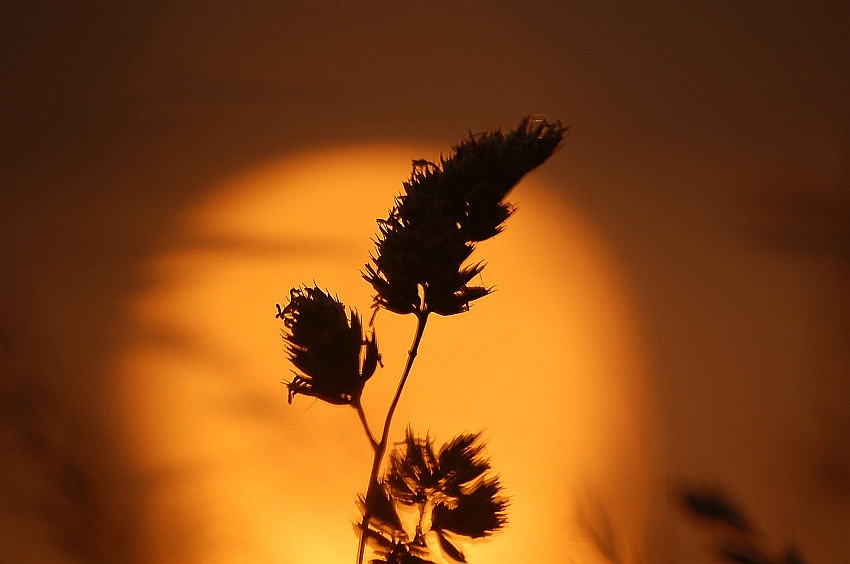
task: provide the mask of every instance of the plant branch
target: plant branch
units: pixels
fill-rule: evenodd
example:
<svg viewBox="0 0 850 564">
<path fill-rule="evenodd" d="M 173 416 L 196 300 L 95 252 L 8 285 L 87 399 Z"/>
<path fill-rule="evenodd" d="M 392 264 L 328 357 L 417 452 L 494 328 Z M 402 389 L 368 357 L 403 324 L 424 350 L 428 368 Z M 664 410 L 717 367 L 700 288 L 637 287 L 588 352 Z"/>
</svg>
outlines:
<svg viewBox="0 0 850 564">
<path fill-rule="evenodd" d="M 377 449 L 379 445 L 378 441 L 374 437 L 367 420 L 366 415 L 359 398 L 353 405 L 359 417 L 361 423 L 369 441 L 373 449 L 373 451 Z"/>
<path fill-rule="evenodd" d="M 424 308 L 417 312 L 417 324 L 416 331 L 403 372 L 400 379 L 394 396 L 388 410 L 383 429 L 380 442 L 376 445 L 365 501 L 364 515 L 361 523 L 360 538 L 357 559 L 357 564 L 362 564 L 369 524 L 371 517 L 370 501 L 374 495 L 374 488 L 379 487 L 378 480 L 378 474 L 388 445 L 388 441 L 391 424 L 394 413 L 411 370 L 414 361 L 418 353 L 418 349 L 424 332 L 429 311 Z"/>
<path fill-rule="evenodd" d="M 404 387 L 409 375 L 414 361 L 418 353 L 418 349 L 424 332 L 429 312 L 427 310 L 417 313 L 417 324 L 416 333 L 413 342 L 409 351 L 407 361 L 396 391 L 395 395 L 390 405 L 385 421 L 381 438 L 381 445 L 386 448 L 388 438 L 392 419 Z"/>
</svg>

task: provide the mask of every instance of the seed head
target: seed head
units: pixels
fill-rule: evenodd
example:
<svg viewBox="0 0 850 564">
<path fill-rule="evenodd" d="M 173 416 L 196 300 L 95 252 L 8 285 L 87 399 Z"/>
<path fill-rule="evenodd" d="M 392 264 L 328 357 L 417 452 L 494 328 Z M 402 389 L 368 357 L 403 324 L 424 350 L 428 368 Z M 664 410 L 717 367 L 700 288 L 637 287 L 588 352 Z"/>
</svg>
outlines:
<svg viewBox="0 0 850 564">
<path fill-rule="evenodd" d="M 467 264 L 476 243 L 491 238 L 501 231 L 513 208 L 504 198 L 523 176 L 546 160 L 559 146 L 567 129 L 559 122 L 551 123 L 542 117 L 531 116 L 523 119 L 517 128 L 506 133 L 498 131 L 473 134 L 453 148 L 453 154 L 447 159 L 441 158 L 439 164 L 423 160 L 414 161 L 411 175 L 386 219 L 378 221 L 380 231 L 371 263 L 366 265 L 363 275 L 375 290 L 374 305 L 398 313 L 433 312 L 444 316 L 467 311 L 471 302 L 488 294 L 491 289 L 469 284 L 483 269 L 483 263 Z"/>
<path fill-rule="evenodd" d="M 287 385 L 289 403 L 298 394 L 314 397 L 335 405 L 354 404 L 358 403 L 365 382 L 373 375 L 380 360 L 375 334 L 364 335 L 360 316 L 353 309 L 347 316 L 344 304 L 316 286 L 293 288 L 290 292 L 289 303 L 282 309 L 279 304 L 276 317 L 281 319 L 284 325 L 283 336 L 292 363 L 299 371 Z"/>
</svg>

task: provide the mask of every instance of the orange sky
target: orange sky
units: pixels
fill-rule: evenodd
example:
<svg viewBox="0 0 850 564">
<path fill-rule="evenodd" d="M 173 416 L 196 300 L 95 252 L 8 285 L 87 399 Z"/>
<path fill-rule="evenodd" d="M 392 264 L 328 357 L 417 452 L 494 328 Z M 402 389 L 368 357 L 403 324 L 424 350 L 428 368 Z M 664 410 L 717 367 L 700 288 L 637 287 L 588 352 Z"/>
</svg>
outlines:
<svg viewBox="0 0 850 564">
<path fill-rule="evenodd" d="M 503 309 L 533 308 L 518 264 L 526 260 L 554 289 L 559 309 L 532 310 L 537 317 L 578 316 L 546 341 L 526 337 L 542 365 L 564 354 L 596 376 L 579 389 L 562 382 L 572 415 L 617 437 L 619 418 L 641 404 L 636 468 L 661 471 L 667 485 L 693 480 L 726 486 L 773 540 L 795 539 L 811 562 L 843 562 L 850 554 L 845 524 L 850 522 L 850 476 L 848 246 L 850 134 L 850 14 L 844 3 L 509 3 L 415 6 L 339 3 L 316 7 L 296 4 L 37 2 L 0 5 L 3 161 L 0 170 L 0 365 L 4 373 L 0 427 L 9 455 L 2 472 L 0 559 L 44 561 L 201 562 L 221 539 L 277 562 L 302 562 L 302 548 L 263 531 L 293 516 L 268 493 L 324 470 L 325 451 L 310 447 L 352 415 L 302 401 L 287 407 L 280 382 L 287 368 L 262 376 L 281 348 L 274 319 L 238 306 L 280 302 L 292 284 L 281 258 L 306 247 L 304 271 L 328 270 L 320 284 L 353 276 L 352 301 L 366 311 L 369 288 L 337 260 L 363 262 L 370 244 L 340 240 L 301 231 L 286 214 L 331 189 L 279 192 L 254 175 L 319 175 L 348 189 L 376 173 L 374 184 L 349 195 L 369 234 L 408 172 L 408 159 L 446 150 L 469 130 L 513 126 L 524 113 L 542 112 L 572 125 L 565 147 L 537 172 L 507 233 L 480 251 L 499 290 L 468 315 L 471 323 L 501 326 Z M 658 562 L 700 561 L 708 547 L 663 494 L 646 490 L 658 505 L 646 517 L 666 543 Z M 315 505 L 302 492 L 295 502 L 303 528 L 352 540 L 346 519 L 328 519 L 324 508 L 347 516 L 364 468 Z M 532 413 L 555 413 L 559 395 L 526 396 L 511 379 L 477 409 L 511 400 Z M 488 423 L 495 464 L 519 483 L 515 435 Z M 465 333 L 466 320 L 438 320 L 424 343 L 419 375 L 435 370 L 426 356 L 453 345 L 440 331 Z M 204 526 L 212 514 L 245 515 L 260 505 L 275 518 L 245 524 L 251 543 L 231 529 Z M 256 354 L 230 343 L 227 313 L 256 333 Z M 606 458 L 610 445 L 590 445 L 594 460 L 624 472 L 632 462 Z M 605 384 L 637 369 L 629 395 L 617 396 Z M 193 499 L 207 499 L 209 510 L 194 519 L 175 510 Z M 349 460 L 367 459 L 365 444 L 336 438 Z M 400 418 L 431 425 L 425 399 Z M 292 452 L 303 452 L 298 469 L 262 463 Z M 550 221 L 545 244 L 526 251 L 540 221 Z M 561 447 L 592 436 L 564 425 Z M 481 562 L 506 550 L 497 537 L 481 551 Z M 553 537 L 569 532 L 566 520 L 546 519 Z M 380 150 L 350 165 L 344 150 Z M 566 536 L 549 545 L 569 563 Z M 226 305 L 207 304 L 224 288 L 233 293 Z M 209 496 L 234 480 L 239 495 Z M 179 452 L 195 465 L 162 466 Z M 206 367 L 181 378 L 169 378 L 188 364 Z M 187 413 L 240 413 L 195 420 Z M 270 218 L 278 231 L 254 232 Z M 481 350 L 504 352 L 485 338 Z"/>
</svg>

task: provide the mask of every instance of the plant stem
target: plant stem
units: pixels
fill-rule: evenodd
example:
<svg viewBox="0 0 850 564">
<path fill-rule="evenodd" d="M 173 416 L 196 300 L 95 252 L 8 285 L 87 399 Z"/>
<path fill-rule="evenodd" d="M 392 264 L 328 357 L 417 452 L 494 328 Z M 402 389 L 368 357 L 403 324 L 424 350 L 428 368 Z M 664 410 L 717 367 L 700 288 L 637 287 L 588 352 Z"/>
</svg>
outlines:
<svg viewBox="0 0 850 564">
<path fill-rule="evenodd" d="M 378 441 L 375 439 L 373 434 L 369 426 L 367 418 L 359 399 L 352 405 L 356 410 L 362 425 L 373 450 L 377 449 L 378 445 Z"/>
<path fill-rule="evenodd" d="M 374 494 L 374 488 L 379 487 L 378 480 L 378 474 L 387 448 L 390 429 L 393 416 L 414 361 L 418 353 L 418 349 L 424 332 L 429 312 L 425 309 L 417 313 L 417 323 L 416 332 L 410 349 L 408 353 L 408 358 L 393 398 L 388 410 L 383 429 L 380 442 L 373 445 L 375 451 L 365 501 L 364 515 L 361 523 L 360 536 L 357 559 L 357 564 L 362 564 L 369 524 L 371 518 L 370 507 L 370 500 Z"/>
</svg>

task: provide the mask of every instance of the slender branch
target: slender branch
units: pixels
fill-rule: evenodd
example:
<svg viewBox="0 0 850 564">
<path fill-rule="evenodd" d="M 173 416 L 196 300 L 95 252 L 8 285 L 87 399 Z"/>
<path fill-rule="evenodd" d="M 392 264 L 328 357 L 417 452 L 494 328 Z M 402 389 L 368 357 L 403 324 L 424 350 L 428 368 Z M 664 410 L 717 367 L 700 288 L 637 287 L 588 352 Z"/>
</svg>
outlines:
<svg viewBox="0 0 850 564">
<path fill-rule="evenodd" d="M 353 405 L 356 410 L 363 428 L 372 447 L 373 451 L 377 449 L 379 444 L 375 438 L 369 426 L 367 418 L 359 398 Z"/>
<path fill-rule="evenodd" d="M 368 534 L 368 528 L 371 517 L 370 508 L 370 500 L 374 493 L 374 488 L 379 487 L 378 480 L 378 475 L 388 444 L 388 439 L 393 415 L 398 404 L 404 387 L 409 375 L 414 361 L 418 353 L 418 349 L 424 332 L 429 312 L 425 309 L 417 313 L 417 327 L 413 342 L 409 351 L 407 361 L 386 416 L 380 442 L 376 445 L 365 501 L 364 515 L 361 523 L 360 536 L 357 559 L 357 564 L 362 564 L 364 555 L 366 539 Z"/>
<path fill-rule="evenodd" d="M 418 353 L 418 349 L 424 332 L 429 312 L 427 311 L 417 313 L 417 326 L 414 339 L 408 354 L 407 362 L 400 380 L 394 397 L 390 405 L 385 421 L 381 438 L 381 443 L 385 449 L 388 438 L 392 419 L 404 387 L 409 375 L 414 361 Z"/>
</svg>

